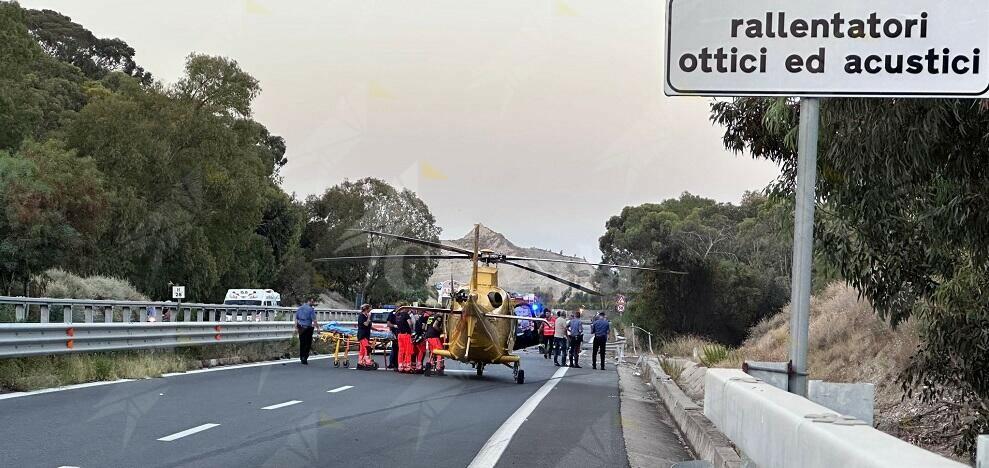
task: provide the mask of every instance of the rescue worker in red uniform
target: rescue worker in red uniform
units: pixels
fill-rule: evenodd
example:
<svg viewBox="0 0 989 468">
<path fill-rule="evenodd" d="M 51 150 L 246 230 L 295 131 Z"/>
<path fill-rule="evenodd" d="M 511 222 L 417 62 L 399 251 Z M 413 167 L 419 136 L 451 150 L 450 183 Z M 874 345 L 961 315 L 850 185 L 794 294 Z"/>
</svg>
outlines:
<svg viewBox="0 0 989 468">
<path fill-rule="evenodd" d="M 443 349 L 442 336 L 443 338 L 443 318 L 441 314 L 433 314 L 426 322 L 425 336 L 428 348 L 427 362 L 431 365 L 434 371 L 438 374 L 442 375 L 444 368 L 443 356 L 432 354 L 432 350 L 439 350 Z"/>
<path fill-rule="evenodd" d="M 370 311 L 372 307 L 368 304 L 362 304 L 359 315 L 358 314 L 357 337 L 359 344 L 359 356 L 357 369 L 368 370 L 375 369 L 377 366 L 372 357 L 370 347 L 371 327 L 372 321 Z"/>
<path fill-rule="evenodd" d="M 429 312 L 426 312 L 414 320 L 414 324 L 412 337 L 413 345 L 412 370 L 415 373 L 421 373 L 423 361 L 426 357 L 427 345 L 425 335 L 426 323 L 430 315 Z"/>
<path fill-rule="evenodd" d="M 412 357 L 413 351 L 412 334 L 412 318 L 407 310 L 400 309 L 396 314 L 396 327 L 398 346 L 398 372 L 408 373 L 412 371 Z"/>
<path fill-rule="evenodd" d="M 549 358 L 553 351 L 554 344 L 555 324 L 556 318 L 552 313 L 551 309 L 547 309 L 542 315 L 548 322 L 542 324 L 542 329 L 544 357 L 545 359 Z"/>
</svg>

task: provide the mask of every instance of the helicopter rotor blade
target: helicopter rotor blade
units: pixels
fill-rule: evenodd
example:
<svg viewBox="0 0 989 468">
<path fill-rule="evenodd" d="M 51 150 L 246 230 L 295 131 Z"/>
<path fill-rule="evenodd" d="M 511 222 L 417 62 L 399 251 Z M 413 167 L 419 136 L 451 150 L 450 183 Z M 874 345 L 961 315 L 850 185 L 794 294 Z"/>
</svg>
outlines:
<svg viewBox="0 0 989 468">
<path fill-rule="evenodd" d="M 463 255 L 424 254 L 422 255 L 399 255 L 381 255 L 359 256 L 330 257 L 313 259 L 314 262 L 346 261 L 355 260 L 389 259 L 404 259 L 408 260 L 429 259 L 435 259 L 439 260 L 444 259 L 470 259 L 470 257 Z"/>
<path fill-rule="evenodd" d="M 511 256 L 506 256 L 504 260 L 517 260 L 528 261 L 547 262 L 575 264 L 594 266 L 599 266 L 613 268 L 618 268 L 638 270 L 653 271 L 661 273 L 680 275 L 686 275 L 687 272 L 664 270 L 660 270 L 655 268 L 625 265 L 602 263 L 597 263 L 581 261 L 557 259 L 535 258 Z"/>
<path fill-rule="evenodd" d="M 602 293 L 596 291 L 558 276 L 518 263 L 509 260 L 505 260 L 500 262 L 505 264 L 514 266 L 551 279 L 587 293 L 600 296 Z"/>
<path fill-rule="evenodd" d="M 396 239 L 411 243 L 435 248 L 454 252 L 466 255 L 471 255 L 474 253 L 469 250 L 436 242 L 405 236 L 394 234 L 376 231 L 361 229 L 349 229 L 352 231 L 358 231 L 363 233 Z"/>
</svg>

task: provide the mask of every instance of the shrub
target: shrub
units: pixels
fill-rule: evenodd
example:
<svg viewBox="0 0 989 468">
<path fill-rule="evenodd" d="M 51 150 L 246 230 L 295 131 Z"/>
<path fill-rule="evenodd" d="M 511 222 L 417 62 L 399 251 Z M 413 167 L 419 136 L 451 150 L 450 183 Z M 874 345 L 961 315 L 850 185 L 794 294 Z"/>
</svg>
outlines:
<svg viewBox="0 0 989 468">
<path fill-rule="evenodd" d="M 34 278 L 35 283 L 39 286 L 38 293 L 42 296 L 56 298 L 98 299 L 145 301 L 149 299 L 126 280 L 103 276 L 82 277 L 59 269 L 50 269 Z"/>
<path fill-rule="evenodd" d="M 668 358 L 664 358 L 660 357 L 659 362 L 660 366 L 665 373 L 675 382 L 679 381 L 682 374 L 686 367 L 684 363 Z"/>
<path fill-rule="evenodd" d="M 701 348 L 702 351 L 699 357 L 700 363 L 705 367 L 713 367 L 725 360 L 729 357 L 729 350 L 726 346 L 719 344 L 708 344 Z"/>
</svg>

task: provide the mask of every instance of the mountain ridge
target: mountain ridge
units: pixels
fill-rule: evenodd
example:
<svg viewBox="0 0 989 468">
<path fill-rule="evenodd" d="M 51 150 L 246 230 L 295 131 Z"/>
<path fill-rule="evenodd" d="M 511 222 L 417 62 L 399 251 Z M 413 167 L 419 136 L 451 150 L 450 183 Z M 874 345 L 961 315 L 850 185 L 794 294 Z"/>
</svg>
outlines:
<svg viewBox="0 0 989 468">
<path fill-rule="evenodd" d="M 521 247 L 512 242 L 504 235 L 482 224 L 479 228 L 478 249 L 490 249 L 499 254 L 522 257 L 543 258 L 555 260 L 586 261 L 584 258 L 564 255 L 547 249 L 536 247 Z M 499 268 L 499 286 L 512 292 L 527 293 L 538 291 L 551 293 L 554 299 L 559 298 L 562 293 L 567 290 L 568 286 L 524 270 L 502 264 Z M 547 273 L 555 275 L 592 288 L 595 267 L 588 265 L 527 261 L 518 262 Z M 430 278 L 430 285 L 450 280 L 452 274 L 455 281 L 465 282 L 470 274 L 470 262 L 461 261 L 441 260 Z M 459 239 L 441 240 L 443 244 L 471 250 L 474 248 L 474 230 L 472 229 Z"/>
</svg>

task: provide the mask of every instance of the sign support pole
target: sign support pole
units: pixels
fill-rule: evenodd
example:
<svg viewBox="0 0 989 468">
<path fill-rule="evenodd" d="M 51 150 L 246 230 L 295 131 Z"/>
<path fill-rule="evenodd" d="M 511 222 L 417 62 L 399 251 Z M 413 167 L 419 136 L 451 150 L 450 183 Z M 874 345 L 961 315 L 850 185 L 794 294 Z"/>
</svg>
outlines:
<svg viewBox="0 0 989 468">
<path fill-rule="evenodd" d="M 801 98 L 800 102 L 795 214 L 791 289 L 790 355 L 791 367 L 788 386 L 790 392 L 806 397 L 808 392 L 807 365 L 809 325 L 809 308 L 811 288 L 811 273 L 812 267 L 814 214 L 816 198 L 816 164 L 818 147 L 820 99 L 816 98 Z"/>
</svg>

